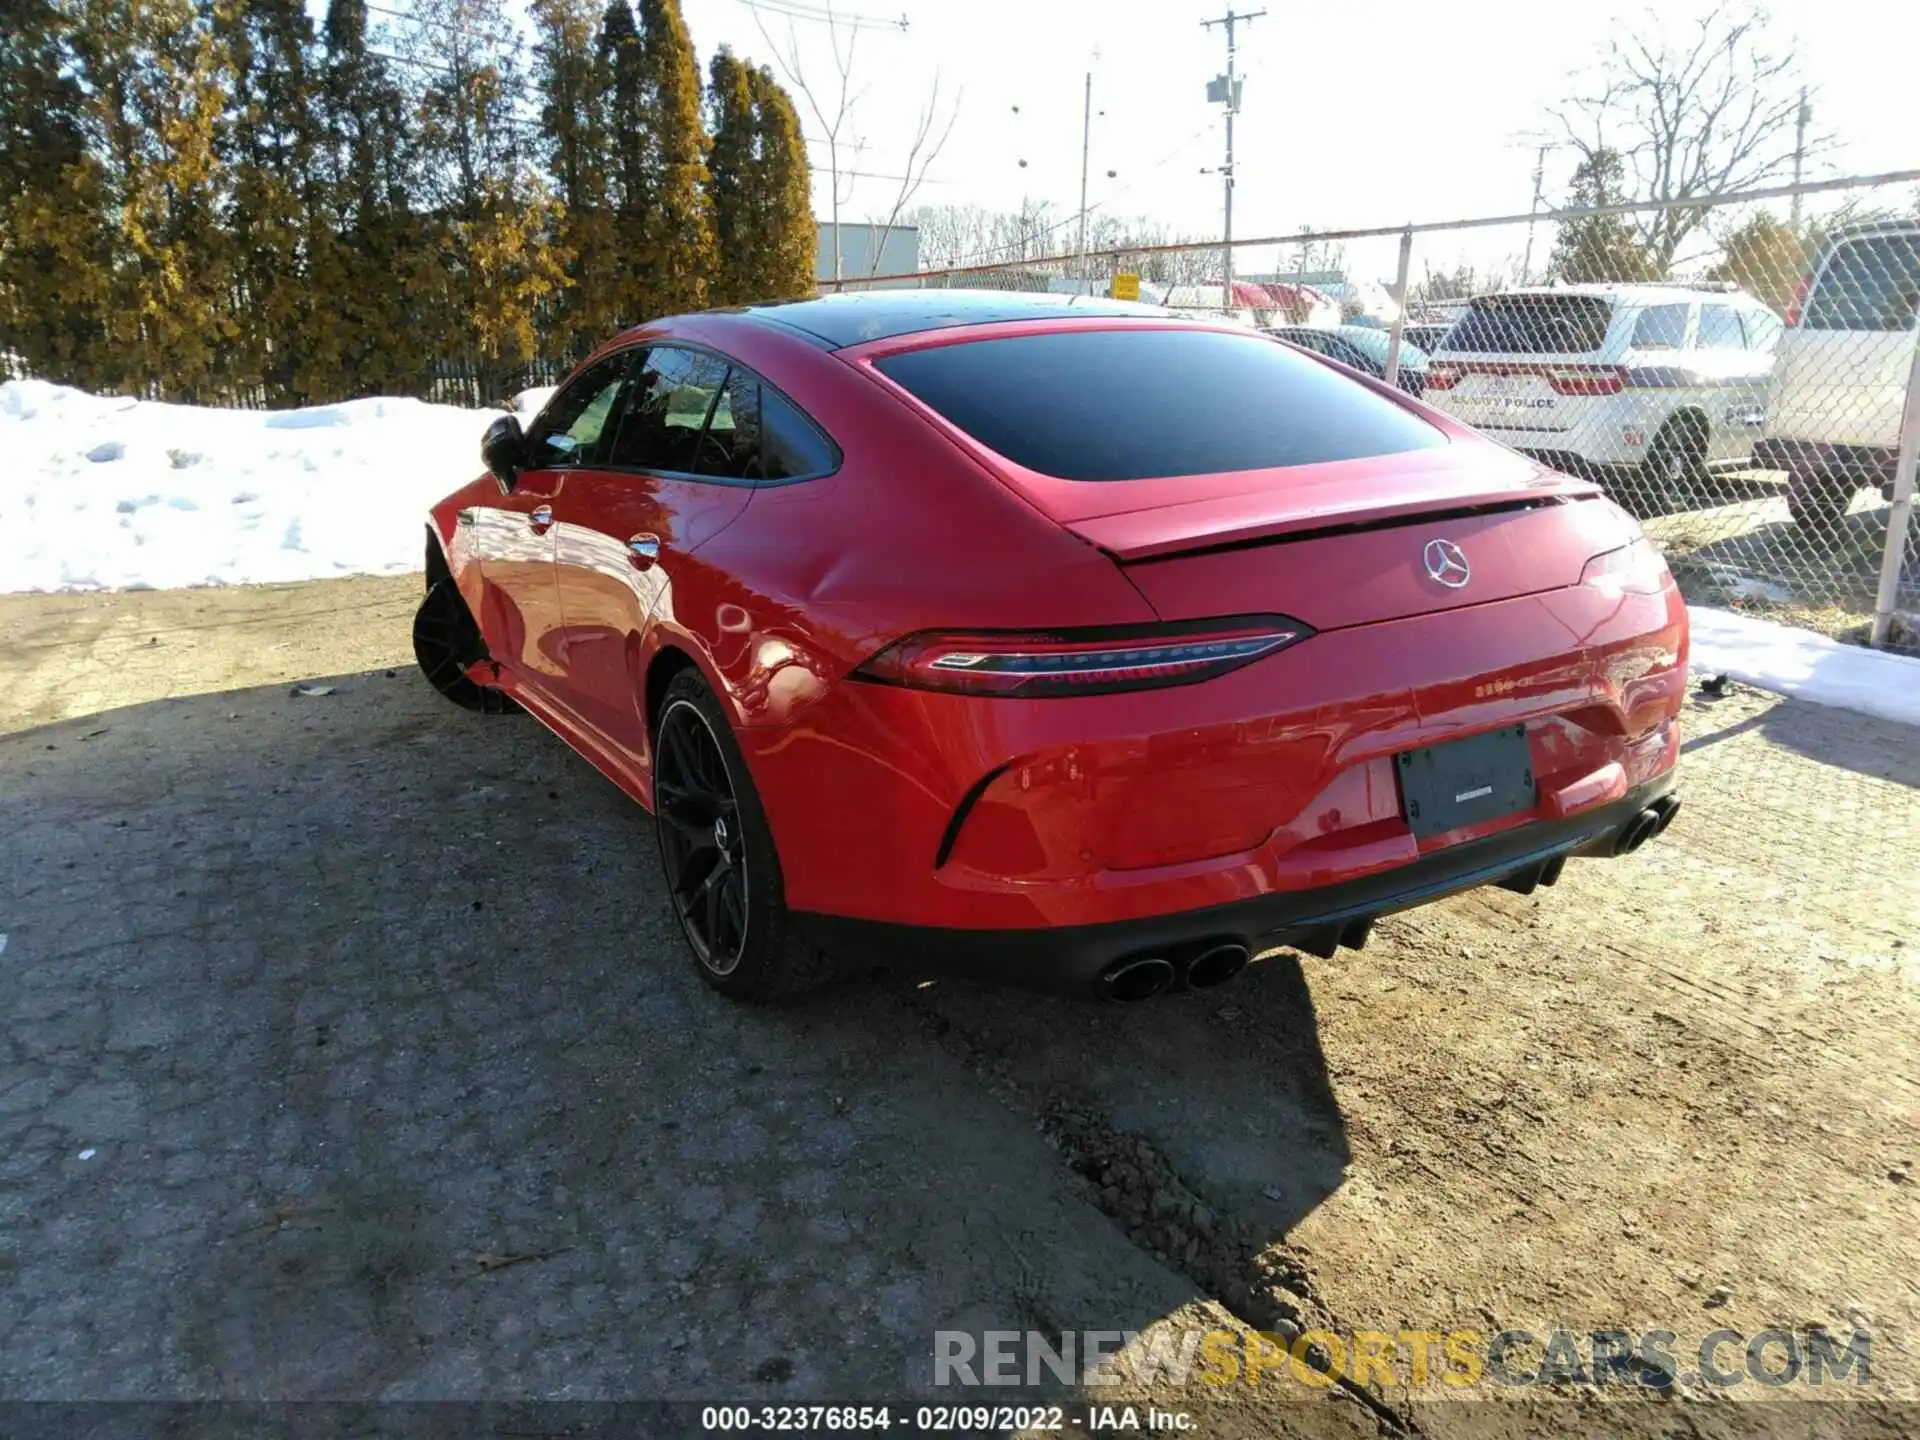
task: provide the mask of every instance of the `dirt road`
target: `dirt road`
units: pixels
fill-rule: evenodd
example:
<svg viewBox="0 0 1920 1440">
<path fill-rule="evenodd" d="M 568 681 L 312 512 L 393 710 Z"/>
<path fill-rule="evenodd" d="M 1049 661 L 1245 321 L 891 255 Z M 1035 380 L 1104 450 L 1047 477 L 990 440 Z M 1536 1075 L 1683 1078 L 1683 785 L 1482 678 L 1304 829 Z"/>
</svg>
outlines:
<svg viewBox="0 0 1920 1440">
<path fill-rule="evenodd" d="M 1745 692 L 1691 706 L 1682 817 L 1661 841 L 1619 864 L 1577 863 L 1551 891 L 1482 891 L 1382 923 L 1367 951 L 1328 961 L 1274 953 L 1229 988 L 1114 1008 L 918 979 L 910 960 L 793 1009 L 740 1010 L 703 989 L 678 951 L 646 818 L 531 720 L 472 718 L 435 698 L 409 667 L 405 627 L 417 581 L 401 578 L 221 591 L 0 598 L 1 1003 L 10 1020 L 0 1079 L 0 1397 L 840 1399 L 931 1391 L 936 1331 L 1279 1331 L 1675 1331 L 1686 1348 L 1710 1330 L 1871 1332 L 1869 1384 L 1719 1387 L 1687 1420 L 1704 1433 L 1811 1423 L 1789 1400 L 1920 1400 L 1920 964 L 1919 755 L 1913 731 Z M 1670 1429 L 1670 1406 L 1603 1397 L 1595 1384 L 1418 1386 L 1404 1368 L 1367 1385 L 1144 1383 L 1117 1390 L 1197 1413 L 1207 1435 Z M 1901 1413 L 1851 1404 L 1821 1420 L 1898 1433 Z"/>
</svg>

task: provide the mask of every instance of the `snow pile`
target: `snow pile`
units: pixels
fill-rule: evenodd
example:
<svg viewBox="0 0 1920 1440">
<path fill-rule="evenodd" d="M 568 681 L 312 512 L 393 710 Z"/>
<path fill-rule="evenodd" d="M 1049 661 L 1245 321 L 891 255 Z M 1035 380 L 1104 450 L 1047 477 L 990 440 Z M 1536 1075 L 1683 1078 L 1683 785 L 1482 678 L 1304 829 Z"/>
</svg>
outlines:
<svg viewBox="0 0 1920 1440">
<path fill-rule="evenodd" d="M 1762 689 L 1904 723 L 1920 725 L 1920 659 L 1844 644 L 1818 634 L 1746 615 L 1701 607 L 1689 607 L 1692 643 L 1691 666 L 1698 671 L 1722 674 Z"/>
<path fill-rule="evenodd" d="M 400 572 L 420 567 L 426 508 L 479 473 L 478 443 L 485 427 L 502 413 L 381 397 L 276 413 L 214 409 L 101 397 L 29 379 L 0 386 L 0 592 L 158 587 L 302 580 L 354 573 Z"/>
</svg>

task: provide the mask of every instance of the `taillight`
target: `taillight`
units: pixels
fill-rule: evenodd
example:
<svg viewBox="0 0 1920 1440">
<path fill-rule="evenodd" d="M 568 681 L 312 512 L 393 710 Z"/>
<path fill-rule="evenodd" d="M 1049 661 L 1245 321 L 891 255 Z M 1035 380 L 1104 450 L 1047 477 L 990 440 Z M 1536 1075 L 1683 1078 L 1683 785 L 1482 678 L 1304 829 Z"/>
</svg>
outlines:
<svg viewBox="0 0 1920 1440">
<path fill-rule="evenodd" d="M 1314 631 L 1302 623 L 1283 616 L 1253 616 L 1108 629 L 1046 632 L 923 632 L 908 636 L 872 656 L 853 673 L 859 678 L 910 687 L 988 696 L 1056 698 L 1188 684 L 1222 675 L 1309 637 Z"/>
<path fill-rule="evenodd" d="M 1796 284 L 1785 313 L 1785 324 L 1790 327 L 1798 325 L 1811 284 L 1812 277 L 1811 273 L 1801 274 Z"/>
<path fill-rule="evenodd" d="M 1455 366 L 1448 364 L 1430 364 L 1426 374 L 1426 390 L 1446 390 L 1456 387 L 1462 372 Z"/>
<path fill-rule="evenodd" d="M 1559 394 L 1571 396 L 1593 396 L 1618 394 L 1625 388 L 1628 376 L 1624 367 L 1608 366 L 1563 366 L 1548 367 L 1545 373 L 1551 387 Z"/>
<path fill-rule="evenodd" d="M 1584 566 L 1580 583 L 1614 591 L 1634 593 L 1658 593 L 1669 580 L 1669 570 L 1661 554 L 1644 536 L 1627 545 L 1592 557 Z"/>
</svg>

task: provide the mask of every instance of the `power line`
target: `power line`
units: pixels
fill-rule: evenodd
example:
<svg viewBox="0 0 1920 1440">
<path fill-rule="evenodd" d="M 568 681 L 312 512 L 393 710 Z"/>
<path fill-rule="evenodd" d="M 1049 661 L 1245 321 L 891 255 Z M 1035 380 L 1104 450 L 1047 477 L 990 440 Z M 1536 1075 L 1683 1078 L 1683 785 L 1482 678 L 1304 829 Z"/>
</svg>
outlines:
<svg viewBox="0 0 1920 1440">
<path fill-rule="evenodd" d="M 844 25 L 851 30 L 867 29 L 895 29 L 906 33 L 910 22 L 904 12 L 897 20 L 859 14 L 844 14 L 827 7 L 815 6 L 800 0 L 737 0 L 750 9 L 780 15 L 785 18 L 832 25 Z"/>
</svg>

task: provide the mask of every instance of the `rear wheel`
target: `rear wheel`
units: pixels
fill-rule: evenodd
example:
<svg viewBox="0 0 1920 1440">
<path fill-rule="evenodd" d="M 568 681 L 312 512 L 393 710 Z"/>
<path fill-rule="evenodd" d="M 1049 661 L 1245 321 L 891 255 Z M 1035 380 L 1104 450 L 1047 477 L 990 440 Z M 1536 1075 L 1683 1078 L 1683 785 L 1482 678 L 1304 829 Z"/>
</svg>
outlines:
<svg viewBox="0 0 1920 1440">
<path fill-rule="evenodd" d="M 670 681 L 654 727 L 654 800 L 656 828 L 670 900 L 702 980 L 732 998 L 755 1001 L 776 999 L 816 987 L 832 977 L 833 968 L 826 954 L 797 937 L 784 901 L 783 880 L 772 836 L 743 759 L 720 705 L 697 673 L 687 669 Z"/>
<path fill-rule="evenodd" d="M 1639 470 L 1627 506 L 1640 519 L 1691 509 L 1698 485 L 1705 479 L 1706 436 L 1697 424 L 1684 420 L 1670 420 L 1656 435 Z"/>
<path fill-rule="evenodd" d="M 463 708 L 482 714 L 516 713 L 520 708 L 506 693 L 471 678 L 470 669 L 488 657 L 485 645 L 453 578 L 444 576 L 431 584 L 414 618 L 413 637 L 416 660 L 423 674 L 439 693 Z"/>
<path fill-rule="evenodd" d="M 1825 540 L 1838 539 L 1857 487 L 1851 480 L 1825 472 L 1805 473 L 1796 472 L 1788 477 L 1787 502 L 1790 515 L 1798 529 L 1812 537 Z"/>
</svg>

